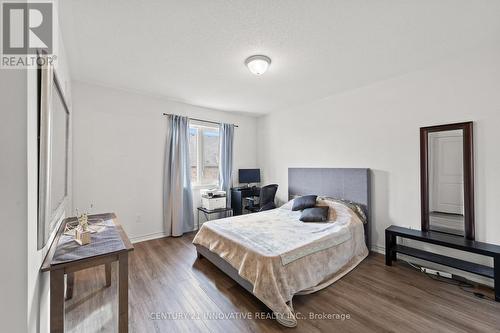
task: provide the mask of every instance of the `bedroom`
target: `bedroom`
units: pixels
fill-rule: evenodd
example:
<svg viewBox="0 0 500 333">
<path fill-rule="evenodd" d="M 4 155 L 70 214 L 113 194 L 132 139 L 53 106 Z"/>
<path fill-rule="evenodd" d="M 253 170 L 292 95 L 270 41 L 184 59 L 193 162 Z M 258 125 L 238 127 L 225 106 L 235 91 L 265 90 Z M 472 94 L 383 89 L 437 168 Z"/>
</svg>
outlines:
<svg viewBox="0 0 500 333">
<path fill-rule="evenodd" d="M 25 34 L 34 33 L 52 50 L 34 58 L 54 61 L 50 66 L 19 65 L 31 49 L 7 53 L 17 34 L 9 34 L 26 1 L 2 2 L 2 65 L 0 69 L 2 117 L 2 232 L 1 320 L 7 332 L 232 332 L 431 331 L 456 332 L 500 332 L 500 281 L 500 226 L 495 213 L 500 192 L 498 143 L 500 139 L 500 2 L 496 1 L 238 1 L 29 1 L 36 11 L 26 11 Z M 115 229 L 119 247 L 105 257 L 92 251 L 107 234 L 104 230 Z M 92 233 L 65 230 L 63 224 L 87 213 L 90 225 L 99 221 Z M 90 237 L 90 244 L 78 246 L 76 232 Z M 52 28 L 51 40 L 39 28 L 49 21 Z M 37 3 L 52 4 L 48 14 Z M 67 253 L 87 257 L 68 260 Z M 75 253 L 61 251 L 63 245 L 71 247 Z"/>
</svg>

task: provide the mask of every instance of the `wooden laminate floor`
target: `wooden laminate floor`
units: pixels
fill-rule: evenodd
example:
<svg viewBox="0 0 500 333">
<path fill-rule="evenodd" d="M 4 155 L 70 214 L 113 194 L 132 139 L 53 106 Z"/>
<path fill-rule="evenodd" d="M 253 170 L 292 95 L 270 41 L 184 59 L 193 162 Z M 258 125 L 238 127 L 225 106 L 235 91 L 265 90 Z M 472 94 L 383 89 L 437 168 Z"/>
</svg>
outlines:
<svg viewBox="0 0 500 333">
<path fill-rule="evenodd" d="M 354 270 L 335 284 L 314 294 L 294 297 L 294 309 L 308 319 L 300 319 L 297 328 L 288 329 L 281 326 L 274 320 L 264 318 L 271 314 L 265 306 L 205 259 L 197 260 L 195 250 L 191 242 L 193 234 L 177 238 L 167 238 L 138 243 L 130 257 L 129 276 L 129 296 L 130 332 L 289 332 L 500 332 L 500 303 L 479 299 L 455 286 L 444 284 L 433 280 L 403 264 L 386 267 L 380 254 L 372 254 Z M 104 288 L 104 266 L 75 273 L 75 287 L 73 300 L 66 302 L 66 328 L 68 332 L 117 332 L 116 266 L 113 266 L 113 285 L 109 288 Z M 325 318 L 337 314 L 345 319 L 322 319 L 318 317 L 324 314 Z M 264 319 L 243 319 L 248 314 L 260 316 Z M 232 318 L 223 320 L 224 316 Z"/>
</svg>

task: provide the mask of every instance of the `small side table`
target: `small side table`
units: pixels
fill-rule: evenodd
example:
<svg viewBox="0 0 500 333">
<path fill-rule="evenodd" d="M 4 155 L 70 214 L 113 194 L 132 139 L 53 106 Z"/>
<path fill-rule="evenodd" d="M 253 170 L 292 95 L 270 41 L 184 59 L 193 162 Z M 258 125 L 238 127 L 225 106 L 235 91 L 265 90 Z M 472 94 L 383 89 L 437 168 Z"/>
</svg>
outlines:
<svg viewBox="0 0 500 333">
<path fill-rule="evenodd" d="M 220 213 L 224 213 L 224 217 L 229 217 L 233 216 L 233 212 L 232 208 L 223 208 L 211 210 L 206 209 L 202 207 L 198 207 L 197 210 L 197 217 L 198 229 L 200 226 L 200 213 L 201 211 L 204 215 L 206 220 L 209 221 L 210 219 L 210 215 Z"/>
<path fill-rule="evenodd" d="M 76 217 L 66 218 L 61 224 L 41 268 L 41 272 L 50 272 L 50 333 L 64 333 L 64 320 L 65 316 L 64 297 L 64 275 L 67 275 L 67 298 L 71 298 L 74 284 L 74 273 L 87 268 L 105 265 L 106 287 L 111 286 L 111 262 L 118 261 L 118 332 L 123 333 L 128 333 L 128 254 L 135 249 L 118 221 L 114 213 L 89 215 L 89 224 L 98 223 L 105 225 L 105 230 L 97 234 L 91 234 L 92 242 L 84 246 L 77 245 L 71 236 L 63 235 L 66 223 L 76 221 Z"/>
</svg>

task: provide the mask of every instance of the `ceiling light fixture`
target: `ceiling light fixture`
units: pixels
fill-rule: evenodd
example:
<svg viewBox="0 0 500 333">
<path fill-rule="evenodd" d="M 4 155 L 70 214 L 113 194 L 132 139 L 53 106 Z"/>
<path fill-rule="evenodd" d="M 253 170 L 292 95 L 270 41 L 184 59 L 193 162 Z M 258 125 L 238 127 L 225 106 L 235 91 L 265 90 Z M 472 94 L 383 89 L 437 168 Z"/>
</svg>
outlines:
<svg viewBox="0 0 500 333">
<path fill-rule="evenodd" d="M 254 55 L 249 57 L 245 60 L 245 64 L 248 68 L 252 74 L 259 76 L 266 72 L 269 67 L 271 63 L 271 59 L 269 57 L 262 55 Z"/>
</svg>

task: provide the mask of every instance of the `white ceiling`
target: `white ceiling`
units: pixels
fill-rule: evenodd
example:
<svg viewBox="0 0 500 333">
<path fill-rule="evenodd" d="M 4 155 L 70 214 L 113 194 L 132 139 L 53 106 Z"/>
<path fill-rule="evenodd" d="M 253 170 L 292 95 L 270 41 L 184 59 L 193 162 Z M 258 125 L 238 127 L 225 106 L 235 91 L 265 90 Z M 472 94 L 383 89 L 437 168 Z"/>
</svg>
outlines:
<svg viewBox="0 0 500 333">
<path fill-rule="evenodd" d="M 408 72 L 470 51 L 477 47 L 500 42 L 500 0 L 474 0 L 376 0 L 179 0 L 175 1 L 103 0 L 65 0 L 61 2 L 63 35 L 69 57 L 73 79 L 166 97 L 196 105 L 231 111 L 264 113 L 290 105 L 303 103 Z M 265 54 L 272 58 L 272 64 L 268 72 L 260 77 L 252 76 L 244 65 L 245 58 L 254 54 Z"/>
</svg>

